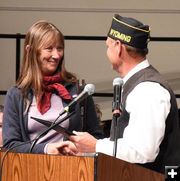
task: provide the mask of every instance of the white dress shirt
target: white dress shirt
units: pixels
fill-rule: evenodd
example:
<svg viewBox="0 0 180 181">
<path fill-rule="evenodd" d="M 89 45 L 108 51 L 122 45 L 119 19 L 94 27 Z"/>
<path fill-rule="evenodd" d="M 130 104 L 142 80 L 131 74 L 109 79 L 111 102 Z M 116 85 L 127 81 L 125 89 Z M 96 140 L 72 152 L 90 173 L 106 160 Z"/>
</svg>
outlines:
<svg viewBox="0 0 180 181">
<path fill-rule="evenodd" d="M 123 138 L 119 138 L 118 140 L 116 157 L 129 162 L 134 163 L 140 163 L 153 162 L 158 154 L 160 144 L 164 136 L 165 130 L 165 121 L 170 110 L 170 96 L 169 92 L 158 83 L 152 82 L 143 82 L 139 84 L 131 91 L 126 100 L 126 111 L 130 114 L 129 122 L 128 126 L 124 129 Z M 112 156 L 113 154 L 114 142 L 108 138 L 97 140 L 96 148 L 96 152 L 101 152 Z M 123 79 L 124 83 L 133 75 L 137 72 L 149 66 L 148 59 L 139 64 L 128 73 Z"/>
</svg>

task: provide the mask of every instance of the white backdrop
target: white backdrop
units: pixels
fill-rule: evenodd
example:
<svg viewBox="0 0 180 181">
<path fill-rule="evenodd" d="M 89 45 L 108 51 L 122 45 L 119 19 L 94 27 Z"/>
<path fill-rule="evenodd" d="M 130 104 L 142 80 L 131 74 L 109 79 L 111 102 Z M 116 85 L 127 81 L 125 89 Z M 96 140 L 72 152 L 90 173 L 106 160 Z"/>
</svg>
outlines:
<svg viewBox="0 0 180 181">
<path fill-rule="evenodd" d="M 67 0 L 53 0 L 46 2 L 42 0 L 35 1 L 35 0 L 28 1 L 24 0 L 0 0 L 0 34 L 14 34 L 18 33 L 25 34 L 30 26 L 35 22 L 43 19 L 53 23 L 62 31 L 64 35 L 85 36 L 106 36 L 114 13 L 118 13 L 124 16 L 128 16 L 136 18 L 145 23 L 151 25 L 151 37 L 180 37 L 180 25 L 179 21 L 180 17 L 180 0 L 175 0 L 171 1 L 167 0 L 159 1 L 155 0 L 147 1 L 142 0 L 136 1 L 132 1 L 128 0 L 124 1 L 116 0 L 107 1 L 97 0 L 88 0 L 84 1 L 80 0 Z M 81 79 L 85 79 L 87 83 L 94 83 L 96 88 L 95 92 L 113 92 L 112 82 L 114 78 L 118 76 L 116 72 L 112 71 L 110 63 L 106 56 L 106 50 L 105 41 L 75 40 L 65 40 L 65 57 L 67 69 L 75 73 Z M 179 59 L 180 55 L 179 46 L 180 48 L 180 42 L 150 42 L 148 59 L 165 77 L 171 85 L 175 93 L 180 93 L 180 63 Z M 7 90 L 15 81 L 15 40 L 7 39 L 0 39 L 0 90 Z M 111 112 L 112 98 L 95 98 L 95 101 L 100 104 L 103 114 L 102 119 L 110 119 L 112 115 Z M 0 104 L 4 104 L 4 96 L 0 96 Z"/>
</svg>

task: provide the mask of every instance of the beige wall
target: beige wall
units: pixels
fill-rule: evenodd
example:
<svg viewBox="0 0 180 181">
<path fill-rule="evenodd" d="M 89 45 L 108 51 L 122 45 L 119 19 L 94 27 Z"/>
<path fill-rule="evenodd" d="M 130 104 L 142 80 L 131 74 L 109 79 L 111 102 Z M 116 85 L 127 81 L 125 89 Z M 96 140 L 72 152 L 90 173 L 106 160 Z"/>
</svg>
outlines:
<svg viewBox="0 0 180 181">
<path fill-rule="evenodd" d="M 180 0 L 174 0 L 171 1 L 167 0 L 159 1 L 155 0 L 147 1 L 142 0 L 136 1 L 128 0 L 124 1 L 116 0 L 107 1 L 103 0 L 85 0 L 87 1 L 79 0 L 53 0 L 46 2 L 39 0 L 37 2 L 34 0 L 29 1 L 23 0 L 0 0 L 0 33 L 14 34 L 17 33 L 25 34 L 30 26 L 37 21 L 42 19 L 47 20 L 55 24 L 65 35 L 88 36 L 106 36 L 114 13 L 118 13 L 124 16 L 130 16 L 136 18 L 145 23 L 151 25 L 151 37 L 180 37 L 180 25 L 179 21 L 180 17 Z M 84 41 L 66 40 L 65 57 L 68 70 L 75 72 L 80 79 L 86 79 L 86 82 L 95 84 L 96 88 L 96 92 L 113 92 L 112 81 L 118 75 L 111 70 L 111 65 L 106 56 L 106 52 L 105 41 Z M 179 46 L 180 48 L 180 42 L 150 42 L 149 47 L 150 53 L 148 56 L 149 61 L 164 75 L 171 85 L 175 93 L 180 93 L 180 63 L 179 59 L 180 55 Z M 0 90 L 7 90 L 15 81 L 15 40 L 5 39 L 0 39 Z M 111 98 L 95 98 L 95 101 L 100 104 L 103 112 L 103 119 L 111 119 Z M 0 96 L 0 104 L 3 104 L 4 100 L 4 96 Z"/>
</svg>

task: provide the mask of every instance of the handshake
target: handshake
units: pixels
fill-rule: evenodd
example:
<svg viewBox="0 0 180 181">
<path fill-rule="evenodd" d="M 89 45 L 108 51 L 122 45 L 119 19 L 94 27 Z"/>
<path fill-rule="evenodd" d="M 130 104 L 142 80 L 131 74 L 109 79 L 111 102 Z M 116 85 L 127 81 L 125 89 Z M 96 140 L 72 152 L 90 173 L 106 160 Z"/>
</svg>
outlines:
<svg viewBox="0 0 180 181">
<path fill-rule="evenodd" d="M 88 133 L 86 132 L 79 132 L 73 131 L 73 135 L 71 135 L 67 138 L 69 138 L 69 141 L 60 142 L 52 143 L 47 144 L 45 151 L 46 154 L 55 154 L 68 155 L 79 156 L 83 156 L 84 153 L 92 153 L 96 152 L 96 145 L 97 139 Z"/>
</svg>

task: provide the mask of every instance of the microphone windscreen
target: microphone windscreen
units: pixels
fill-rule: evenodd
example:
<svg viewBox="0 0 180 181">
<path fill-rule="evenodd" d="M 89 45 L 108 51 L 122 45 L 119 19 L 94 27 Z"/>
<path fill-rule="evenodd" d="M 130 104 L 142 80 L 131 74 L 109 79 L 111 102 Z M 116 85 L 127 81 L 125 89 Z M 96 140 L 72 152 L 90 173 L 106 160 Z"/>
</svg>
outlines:
<svg viewBox="0 0 180 181">
<path fill-rule="evenodd" d="M 95 90 L 95 86 L 92 84 L 87 84 L 84 89 L 84 91 L 88 93 L 88 95 L 92 95 L 93 94 Z"/>
<path fill-rule="evenodd" d="M 118 77 L 114 79 L 113 82 L 113 86 L 120 85 L 124 84 L 123 83 L 123 80 L 120 78 Z"/>
</svg>

